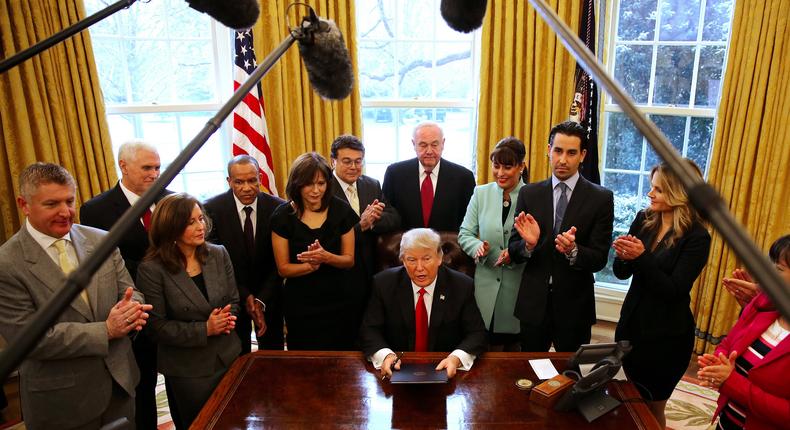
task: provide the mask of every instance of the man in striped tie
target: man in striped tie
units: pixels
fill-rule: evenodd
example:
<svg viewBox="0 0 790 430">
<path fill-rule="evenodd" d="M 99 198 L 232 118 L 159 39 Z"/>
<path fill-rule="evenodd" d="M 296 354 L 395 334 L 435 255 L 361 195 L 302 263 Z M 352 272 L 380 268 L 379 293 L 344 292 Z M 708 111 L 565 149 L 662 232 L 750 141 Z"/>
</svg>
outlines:
<svg viewBox="0 0 790 430">
<path fill-rule="evenodd" d="M 473 280 L 466 275 L 442 265 L 442 253 L 440 236 L 434 231 L 426 228 L 417 228 L 403 234 L 400 245 L 400 259 L 404 265 L 382 271 L 373 278 L 372 293 L 360 332 L 360 340 L 363 351 L 376 368 L 381 370 L 382 376 L 391 376 L 396 355 L 394 351 L 446 351 L 450 354 L 436 366 L 436 370 L 446 369 L 448 377 L 453 377 L 457 370 L 469 370 L 475 360 L 486 348 L 486 330 L 474 297 Z M 396 370 L 400 368 L 399 363 L 394 366 Z"/>
</svg>

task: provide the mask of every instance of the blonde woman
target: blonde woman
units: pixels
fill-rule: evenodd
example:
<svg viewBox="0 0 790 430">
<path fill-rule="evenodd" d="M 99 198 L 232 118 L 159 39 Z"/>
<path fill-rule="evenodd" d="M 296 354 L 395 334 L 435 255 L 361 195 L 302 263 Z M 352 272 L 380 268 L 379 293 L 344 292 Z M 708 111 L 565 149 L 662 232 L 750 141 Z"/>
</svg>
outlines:
<svg viewBox="0 0 790 430">
<path fill-rule="evenodd" d="M 667 422 L 664 413 L 666 402 L 687 368 L 693 347 L 695 322 L 689 306 L 691 287 L 707 261 L 710 245 L 710 237 L 677 177 L 664 163 L 651 169 L 650 206 L 638 213 L 627 235 L 616 238 L 613 244 L 616 254 L 613 269 L 615 275 L 621 279 L 633 278 L 622 307 L 614 339 L 631 341 L 633 349 L 624 359 L 624 368 L 628 376 L 635 384 L 663 428 Z M 690 160 L 686 160 L 701 178 L 701 170 Z"/>
</svg>

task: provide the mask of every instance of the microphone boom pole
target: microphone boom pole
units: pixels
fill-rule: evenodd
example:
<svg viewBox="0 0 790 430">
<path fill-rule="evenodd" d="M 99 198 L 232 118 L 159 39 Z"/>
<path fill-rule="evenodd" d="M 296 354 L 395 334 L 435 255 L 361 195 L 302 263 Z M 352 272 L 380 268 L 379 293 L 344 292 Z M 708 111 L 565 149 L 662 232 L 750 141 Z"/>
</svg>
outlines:
<svg viewBox="0 0 790 430">
<path fill-rule="evenodd" d="M 258 65 L 248 78 L 190 142 L 152 185 L 131 208 L 127 210 L 104 237 L 94 250 L 67 278 L 63 287 L 39 310 L 34 314 L 29 324 L 22 329 L 9 346 L 0 355 L 0 381 L 5 380 L 35 346 L 44 333 L 88 284 L 92 276 L 111 254 L 123 236 L 140 218 L 143 214 L 154 202 L 156 198 L 218 129 L 233 110 L 270 70 L 292 45 L 316 29 L 312 26 L 304 26 L 297 30 L 290 31 L 288 36 Z"/>
<path fill-rule="evenodd" d="M 0 74 L 12 68 L 58 43 L 123 9 L 128 8 L 138 0 L 119 0 L 119 1 L 68 27 L 41 41 L 36 43 L 28 48 L 0 61 Z"/>
<path fill-rule="evenodd" d="M 612 97 L 658 154 L 678 177 L 686 190 L 693 205 L 707 218 L 744 263 L 761 288 L 768 294 L 777 308 L 786 318 L 790 318 L 790 290 L 769 261 L 754 244 L 744 230 L 729 212 L 724 202 L 714 189 L 703 180 L 695 178 L 693 170 L 689 167 L 653 122 L 647 119 L 621 85 L 609 75 L 593 54 L 573 32 L 543 0 L 528 0 L 531 4 L 553 30 L 561 41 L 578 62 Z"/>
</svg>

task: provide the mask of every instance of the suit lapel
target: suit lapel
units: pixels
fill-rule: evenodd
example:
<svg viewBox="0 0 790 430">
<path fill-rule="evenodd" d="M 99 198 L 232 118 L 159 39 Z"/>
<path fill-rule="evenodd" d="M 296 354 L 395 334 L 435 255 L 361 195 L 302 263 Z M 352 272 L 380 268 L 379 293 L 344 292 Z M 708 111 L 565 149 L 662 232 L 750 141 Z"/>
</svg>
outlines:
<svg viewBox="0 0 790 430">
<path fill-rule="evenodd" d="M 217 270 L 217 260 L 214 258 L 215 254 L 210 252 L 205 264 L 203 266 L 203 275 L 206 287 L 208 298 L 208 304 L 219 302 L 218 291 L 217 292 L 220 280 L 220 275 Z"/>
<path fill-rule="evenodd" d="M 335 196 L 339 198 L 345 202 L 350 204 L 344 190 L 345 185 L 340 182 L 333 174 L 332 176 L 332 180 L 334 183 L 334 192 Z"/>
<path fill-rule="evenodd" d="M 434 195 L 433 204 L 429 220 L 429 225 L 433 225 L 436 217 L 441 215 L 437 215 L 439 203 L 448 200 L 450 196 L 444 196 L 446 187 L 444 185 L 448 182 L 452 181 L 451 174 L 448 164 L 444 159 L 441 159 L 440 169 L 436 181 L 436 185 Z M 421 183 L 418 191 L 418 195 L 421 195 Z M 418 167 L 418 176 L 419 174 L 419 165 Z M 421 210 L 420 215 L 422 212 L 422 207 Z"/>
<path fill-rule="evenodd" d="M 432 303 L 428 334 L 428 350 L 432 352 L 435 348 L 439 328 L 445 314 L 446 304 L 445 300 L 448 293 L 447 288 L 446 276 L 444 267 L 440 267 L 438 272 L 437 279 L 432 300 Z"/>
<path fill-rule="evenodd" d="M 166 272 L 174 282 L 174 283 L 191 302 L 200 309 L 204 311 L 210 311 L 211 306 L 201 293 L 195 284 L 188 276 L 185 270 L 181 270 L 174 274 L 167 271 Z M 204 278 L 208 291 L 209 287 L 209 281 L 206 277 L 205 270 L 204 271 Z"/>
<path fill-rule="evenodd" d="M 356 182 L 357 192 L 358 197 L 359 201 L 360 211 L 364 211 L 367 206 L 372 203 L 373 199 L 370 195 L 370 189 L 368 181 L 363 177 L 365 176 L 360 176 Z"/>
<path fill-rule="evenodd" d="M 228 220 L 231 224 L 230 228 L 231 230 L 231 239 L 233 242 L 229 245 L 236 249 L 245 249 L 246 243 L 245 245 L 244 234 L 240 219 L 236 209 L 237 209 L 235 200 L 231 190 L 228 190 L 226 197 L 226 202 L 223 206 L 222 210 L 226 211 L 222 218 Z M 257 215 L 261 212 L 258 210 L 256 217 L 256 224 L 260 223 L 261 217 Z"/>
<path fill-rule="evenodd" d="M 79 262 L 85 261 L 92 253 L 94 248 L 81 233 L 78 229 L 72 228 L 70 232 L 73 246 L 74 246 Z M 98 313 L 98 306 L 102 299 L 97 275 L 101 269 L 101 267 L 94 275 L 86 288 L 90 305 L 90 309 L 93 319 Z M 77 309 L 86 307 L 84 302 L 81 298 L 76 300 L 71 304 Z"/>
<path fill-rule="evenodd" d="M 536 204 L 532 207 L 536 209 L 536 213 L 539 209 L 544 212 L 540 214 L 532 214 L 538 221 L 541 233 L 545 232 L 545 236 L 544 240 L 549 240 L 552 244 L 552 248 L 554 243 L 553 235 L 554 209 L 552 181 L 550 178 L 541 184 L 542 191 L 540 199 L 543 200 L 543 204 Z M 527 204 L 531 204 L 528 201 Z"/>
<path fill-rule="evenodd" d="M 575 188 L 572 193 L 571 197 L 566 208 L 565 215 L 562 222 L 561 229 L 562 232 L 567 231 L 574 223 L 574 214 L 580 213 L 580 211 L 588 195 L 587 190 L 588 184 L 586 180 L 580 175 Z"/>
<path fill-rule="evenodd" d="M 415 305 L 412 287 L 410 279 L 406 273 L 405 268 L 401 268 L 399 275 L 399 280 L 395 294 L 401 309 L 405 327 L 408 327 L 408 332 L 406 337 L 408 340 L 408 350 L 414 350 L 415 334 Z"/>
<path fill-rule="evenodd" d="M 119 182 L 113 190 L 113 203 L 115 211 L 114 215 L 120 218 L 131 206 L 125 194 L 124 194 Z M 145 238 L 146 243 L 148 234 L 139 218 L 138 221 L 134 225 L 132 232 L 130 232 L 130 236 Z M 157 201 L 161 199 L 161 195 L 157 200 Z M 113 225 L 116 223 L 113 220 Z"/>
</svg>

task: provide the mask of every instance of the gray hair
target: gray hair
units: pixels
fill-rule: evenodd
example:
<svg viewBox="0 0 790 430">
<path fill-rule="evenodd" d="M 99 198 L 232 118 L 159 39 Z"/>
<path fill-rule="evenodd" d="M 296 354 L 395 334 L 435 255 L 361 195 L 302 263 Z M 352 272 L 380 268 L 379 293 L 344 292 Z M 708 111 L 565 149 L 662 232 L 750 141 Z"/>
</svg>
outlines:
<svg viewBox="0 0 790 430">
<path fill-rule="evenodd" d="M 158 154 L 156 147 L 142 140 L 136 139 L 124 142 L 119 148 L 118 153 L 118 161 L 124 160 L 122 161 L 130 162 L 136 158 L 138 151 L 143 150 L 150 151 Z"/>
<path fill-rule="evenodd" d="M 442 138 L 444 138 L 444 136 L 442 128 L 437 123 L 429 121 L 418 123 L 415 127 L 412 134 L 412 141 L 414 141 L 414 139 L 419 130 L 429 127 L 434 127 L 438 129 Z"/>
<path fill-rule="evenodd" d="M 234 157 L 228 162 L 227 167 L 227 174 L 229 178 L 231 175 L 231 167 L 235 165 L 251 164 L 255 166 L 256 172 L 260 172 L 260 167 L 258 161 L 253 157 L 249 155 L 245 154 L 241 154 Z"/>
<path fill-rule="evenodd" d="M 416 228 L 408 231 L 403 234 L 400 242 L 399 259 L 403 259 L 404 253 L 409 250 L 416 249 L 435 249 L 440 258 L 444 255 L 441 246 L 441 239 L 438 233 L 429 228 Z"/>
<path fill-rule="evenodd" d="M 76 189 L 76 184 L 74 178 L 66 169 L 59 165 L 51 163 L 37 162 L 28 166 L 20 173 L 19 180 L 19 191 L 21 196 L 27 200 L 29 200 L 41 184 L 47 184 L 52 183 L 70 186 Z"/>
</svg>

